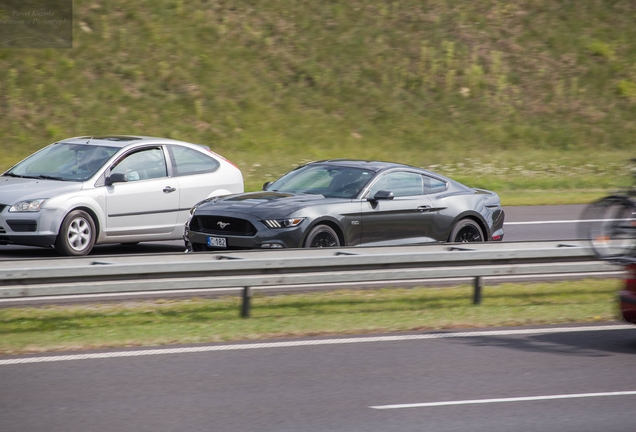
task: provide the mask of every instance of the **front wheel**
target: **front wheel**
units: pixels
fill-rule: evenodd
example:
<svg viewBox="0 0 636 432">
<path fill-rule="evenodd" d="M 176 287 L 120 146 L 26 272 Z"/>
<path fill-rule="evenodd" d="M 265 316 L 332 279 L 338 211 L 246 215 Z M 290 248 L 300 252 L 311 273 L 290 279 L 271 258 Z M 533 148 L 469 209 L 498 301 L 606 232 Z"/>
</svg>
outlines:
<svg viewBox="0 0 636 432">
<path fill-rule="evenodd" d="M 62 223 L 57 237 L 55 243 L 55 248 L 58 253 L 62 255 L 73 256 L 83 256 L 88 254 L 92 249 L 94 245 L 96 236 L 96 230 L 94 222 L 90 215 L 86 212 L 82 210 L 74 210 L 67 214 Z"/>
<path fill-rule="evenodd" d="M 305 244 L 306 249 L 307 248 L 339 247 L 340 243 L 339 238 L 337 234 L 333 229 L 326 225 L 318 225 L 311 230 L 306 239 Z"/>
<path fill-rule="evenodd" d="M 460 243 L 469 242 L 482 242 L 485 240 L 481 229 L 479 225 L 474 221 L 470 219 L 463 219 L 458 222 L 453 228 L 449 237 L 449 242 L 456 242 Z"/>
</svg>

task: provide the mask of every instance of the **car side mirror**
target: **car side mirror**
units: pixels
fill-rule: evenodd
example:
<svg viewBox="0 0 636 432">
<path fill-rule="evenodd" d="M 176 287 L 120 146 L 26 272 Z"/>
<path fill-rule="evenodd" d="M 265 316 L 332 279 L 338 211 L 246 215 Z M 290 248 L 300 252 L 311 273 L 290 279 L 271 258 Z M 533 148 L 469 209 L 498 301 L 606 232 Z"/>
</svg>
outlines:
<svg viewBox="0 0 636 432">
<path fill-rule="evenodd" d="M 393 192 L 386 190 L 379 190 L 374 196 L 367 199 L 369 201 L 389 200 L 393 200 L 394 196 Z"/>
<path fill-rule="evenodd" d="M 115 183 L 128 182 L 127 174 L 123 173 L 112 173 L 110 176 L 106 177 L 105 182 L 106 186 L 111 186 Z"/>
<path fill-rule="evenodd" d="M 263 184 L 262 190 L 264 191 L 268 190 L 266 189 L 274 182 L 267 182 Z"/>
</svg>

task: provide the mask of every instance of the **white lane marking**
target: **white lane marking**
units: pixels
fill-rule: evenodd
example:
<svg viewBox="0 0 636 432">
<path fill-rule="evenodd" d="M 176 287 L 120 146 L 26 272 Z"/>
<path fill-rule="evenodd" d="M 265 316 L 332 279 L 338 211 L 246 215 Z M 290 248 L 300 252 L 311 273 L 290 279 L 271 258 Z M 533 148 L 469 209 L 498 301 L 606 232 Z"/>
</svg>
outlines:
<svg viewBox="0 0 636 432">
<path fill-rule="evenodd" d="M 545 221 L 536 221 L 514 222 L 504 222 L 504 226 L 509 225 L 540 225 L 549 224 L 570 223 L 579 224 L 577 223 L 596 222 L 606 222 L 622 220 L 625 221 L 634 220 L 630 218 L 628 219 L 583 219 L 567 220 Z"/>
<path fill-rule="evenodd" d="M 605 219 L 592 219 L 588 220 L 564 220 L 534 221 L 512 222 L 504 222 L 504 226 L 509 225 L 530 225 L 553 224 L 575 224 L 587 222 L 602 222 L 607 220 Z"/>
<path fill-rule="evenodd" d="M 622 325 L 583 326 L 579 327 L 549 328 L 506 330 L 496 330 L 472 332 L 437 333 L 368 337 L 293 341 L 240 344 L 158 349 L 150 349 L 112 352 L 49 356 L 0 359 L 0 365 L 11 365 L 16 364 L 54 362 L 74 360 L 105 359 L 109 358 L 147 356 L 171 354 L 200 353 L 204 352 L 225 351 L 271 348 L 280 348 L 306 346 L 335 345 L 375 342 L 384 342 L 477 337 L 520 335 L 533 335 L 563 333 L 600 331 L 634 329 L 634 325 Z"/>
<path fill-rule="evenodd" d="M 581 223 L 602 222 L 616 221 L 620 220 L 625 221 L 630 221 L 634 218 L 627 218 L 625 219 L 596 219 L 574 220 L 562 220 L 540 221 L 532 221 L 510 222 L 504 222 L 504 226 L 507 225 L 530 225 L 553 224 L 577 224 Z"/>
<path fill-rule="evenodd" d="M 615 396 L 636 395 L 636 391 L 620 391 L 618 392 L 588 393 L 578 394 L 550 395 L 541 396 L 521 397 L 471 400 L 449 401 L 422 403 L 403 404 L 376 406 L 371 406 L 368 408 L 377 409 L 395 409 L 410 408 L 431 407 L 457 405 L 480 404 L 498 403 L 528 401 L 536 401 L 560 399 L 570 399 L 579 398 L 600 397 Z"/>
</svg>

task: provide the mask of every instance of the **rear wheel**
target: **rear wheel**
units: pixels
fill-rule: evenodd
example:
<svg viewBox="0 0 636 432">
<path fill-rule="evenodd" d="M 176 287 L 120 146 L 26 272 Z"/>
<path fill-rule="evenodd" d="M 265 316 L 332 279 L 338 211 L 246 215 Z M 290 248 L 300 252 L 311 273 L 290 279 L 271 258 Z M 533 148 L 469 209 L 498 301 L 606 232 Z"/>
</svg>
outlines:
<svg viewBox="0 0 636 432">
<path fill-rule="evenodd" d="M 307 237 L 305 241 L 305 248 L 339 247 L 340 243 L 339 238 L 336 232 L 330 227 L 326 225 L 318 225 L 311 230 Z"/>
<path fill-rule="evenodd" d="M 481 229 L 479 225 L 474 221 L 470 219 L 463 219 L 456 223 L 451 232 L 449 238 L 449 242 L 456 242 L 460 243 L 469 242 L 482 242 L 485 240 Z"/>
<path fill-rule="evenodd" d="M 77 256 L 87 255 L 92 249 L 94 245 L 96 236 L 96 231 L 94 221 L 88 213 L 82 210 L 74 210 L 67 214 L 60 227 L 59 232 L 54 245 L 57 252 L 62 255 Z"/>
</svg>

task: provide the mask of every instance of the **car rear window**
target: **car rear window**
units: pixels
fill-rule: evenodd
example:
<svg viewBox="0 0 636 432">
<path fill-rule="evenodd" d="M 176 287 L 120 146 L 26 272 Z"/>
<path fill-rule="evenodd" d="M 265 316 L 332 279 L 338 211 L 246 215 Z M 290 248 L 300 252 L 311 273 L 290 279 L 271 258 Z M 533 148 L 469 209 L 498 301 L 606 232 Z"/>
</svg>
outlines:
<svg viewBox="0 0 636 432">
<path fill-rule="evenodd" d="M 173 169 L 176 176 L 190 175 L 213 172 L 219 169 L 220 163 L 214 158 L 212 156 L 187 147 L 175 146 L 170 146 L 169 148 L 172 160 L 173 160 Z"/>
</svg>

